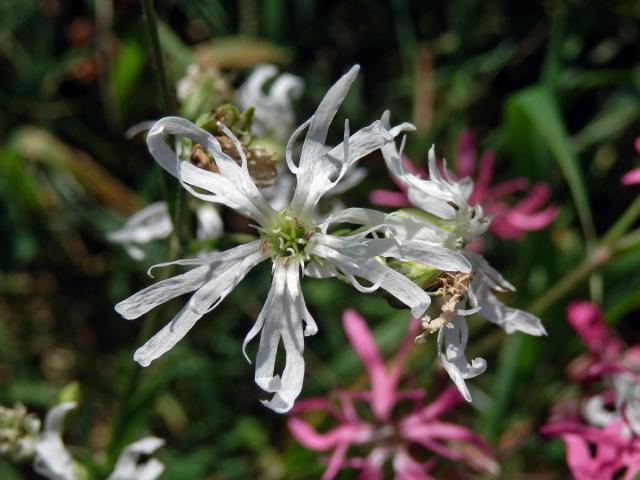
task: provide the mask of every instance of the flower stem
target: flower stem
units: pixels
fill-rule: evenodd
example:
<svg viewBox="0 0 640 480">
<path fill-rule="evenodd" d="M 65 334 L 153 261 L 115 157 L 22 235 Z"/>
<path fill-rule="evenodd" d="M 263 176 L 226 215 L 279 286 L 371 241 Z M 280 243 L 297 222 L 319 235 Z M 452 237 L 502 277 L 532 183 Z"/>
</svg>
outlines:
<svg viewBox="0 0 640 480">
<path fill-rule="evenodd" d="M 636 198 L 603 237 L 602 242 L 608 245 L 614 242 L 629 229 L 629 228 L 640 215 L 640 196 L 637 196 Z"/>
<path fill-rule="evenodd" d="M 143 19 L 146 25 L 152 50 L 154 64 L 156 72 L 161 101 L 161 108 L 163 113 L 167 114 L 173 111 L 171 96 L 165 72 L 161 48 L 159 40 L 155 11 L 153 4 L 153 0 L 142 0 Z"/>
<path fill-rule="evenodd" d="M 126 444 L 135 439 L 135 433 L 136 426 L 132 420 L 134 413 L 132 400 L 139 386 L 142 367 L 130 360 L 123 373 L 124 378 L 120 398 L 112 425 L 111 436 L 108 452 L 108 464 L 112 466 L 121 450 Z M 159 38 L 153 0 L 141 0 L 144 21 L 146 25 L 151 46 L 154 65 L 157 77 L 159 94 L 159 110 L 164 114 L 169 114 L 175 111 L 165 71 Z M 173 260 L 181 255 L 183 246 L 182 225 L 186 215 L 183 214 L 186 204 L 183 191 L 165 176 L 163 176 L 163 191 L 169 207 L 174 230 L 169 240 L 168 257 Z M 158 317 L 165 310 L 161 308 L 149 315 L 139 332 L 136 345 L 143 343 L 155 329 Z M 160 279 L 165 278 L 171 275 L 171 269 L 165 269 Z"/>
</svg>

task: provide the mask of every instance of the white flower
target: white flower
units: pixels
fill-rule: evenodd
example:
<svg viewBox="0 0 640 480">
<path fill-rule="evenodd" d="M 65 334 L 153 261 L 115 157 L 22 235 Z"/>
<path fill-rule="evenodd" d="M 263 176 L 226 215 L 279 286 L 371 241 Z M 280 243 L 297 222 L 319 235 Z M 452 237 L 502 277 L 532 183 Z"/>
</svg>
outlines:
<svg viewBox="0 0 640 480">
<path fill-rule="evenodd" d="M 468 329 L 465 317 L 474 313 L 500 326 L 509 334 L 518 331 L 537 336 L 547 334 L 540 320 L 532 314 L 504 305 L 492 292 L 516 291 L 514 287 L 507 281 L 480 255 L 465 248 L 466 244 L 485 233 L 492 219 L 484 216 L 481 206 L 468 204 L 473 187 L 471 178 L 453 179 L 444 164 L 441 170 L 437 167 L 434 148 L 430 150 L 428 163 L 429 179 L 423 179 L 406 171 L 401 161 L 401 153 L 397 149 L 394 141 L 382 147 L 382 152 L 389 170 L 396 179 L 407 186 L 408 197 L 412 204 L 427 214 L 430 218 L 404 213 L 409 228 L 399 235 L 419 241 L 433 241 L 435 236 L 444 245 L 456 250 L 466 257 L 473 267 L 471 277 L 463 279 L 456 289 L 442 287 L 442 293 L 445 300 L 452 299 L 450 305 L 445 304 L 441 315 L 433 321 L 427 316 L 423 324 L 427 332 L 438 331 L 438 356 L 441 363 L 467 401 L 471 401 L 471 396 L 463 380 L 480 375 L 486 368 L 486 360 L 477 357 L 470 364 L 463 355 L 468 339 Z M 415 129 L 411 124 L 403 124 L 390 130 L 395 134 Z M 388 111 L 381 120 L 388 128 Z"/>
<path fill-rule="evenodd" d="M 128 254 L 135 260 L 142 261 L 145 257 L 145 253 L 141 246 L 155 240 L 165 239 L 171 235 L 173 227 L 166 202 L 155 202 L 132 215 L 119 230 L 107 234 L 107 239 L 114 243 L 123 245 Z M 204 204 L 197 207 L 195 212 L 198 223 L 196 237 L 200 240 L 217 238 L 222 235 L 223 229 L 222 220 L 216 208 L 208 204 Z"/>
<path fill-rule="evenodd" d="M 72 457 L 66 448 L 61 437 L 64 419 L 68 411 L 77 407 L 76 402 L 66 402 L 53 407 L 46 416 L 43 430 L 35 442 L 35 451 L 33 464 L 35 471 L 50 480 L 76 480 L 80 477 L 75 469 Z M 146 437 L 131 444 L 125 448 L 117 460 L 114 471 L 106 480 L 156 480 L 164 470 L 163 464 L 157 460 L 152 458 L 138 464 L 141 455 L 150 455 L 164 444 L 163 440 L 153 437 Z"/>
<path fill-rule="evenodd" d="M 78 477 L 75 471 L 72 458 L 65 447 L 61 437 L 64 419 L 68 411 L 76 407 L 76 403 L 72 402 L 66 402 L 58 405 L 54 407 L 47 413 L 44 424 L 44 428 L 36 442 L 35 447 L 35 452 L 33 465 L 36 472 L 51 480 L 76 480 Z"/>
<path fill-rule="evenodd" d="M 117 461 L 113 472 L 106 480 L 154 480 L 158 478 L 164 470 L 164 466 L 161 462 L 154 458 L 150 458 L 143 462 L 139 462 L 140 457 L 151 455 L 164 444 L 164 440 L 154 437 L 146 437 L 131 444 L 124 449 Z"/>
<path fill-rule="evenodd" d="M 304 89 L 302 78 L 286 73 L 278 75 L 278 70 L 274 65 L 264 64 L 256 67 L 248 78 L 239 88 L 236 93 L 236 102 L 241 109 L 245 110 L 251 107 L 255 108 L 252 126 L 252 132 L 258 136 L 271 136 L 278 141 L 286 141 L 295 124 L 295 117 L 291 101 L 301 96 Z M 265 84 L 275 78 L 267 93 L 265 91 Z"/>
<path fill-rule="evenodd" d="M 338 183 L 347 170 L 361 158 L 394 139 L 378 120 L 350 137 L 347 123 L 343 143 L 332 149 L 324 146 L 329 126 L 358 72 L 356 65 L 327 92 L 313 116 L 294 132 L 286 148 L 286 163 L 297 178 L 291 203 L 280 211 L 273 209 L 250 179 L 245 158 L 239 142 L 223 124 L 218 125 L 235 145 L 241 160 L 240 165 L 223 153 L 217 139 L 187 120 L 171 117 L 159 120 L 149 133 L 147 141 L 151 153 L 162 167 L 179 179 L 185 188 L 198 198 L 225 205 L 256 221 L 260 239 L 228 250 L 193 259 L 179 260 L 171 263 L 193 266 L 192 270 L 149 287 L 117 305 L 116 310 L 126 319 L 134 319 L 172 298 L 194 291 L 184 308 L 167 325 L 136 352 L 133 359 L 145 367 L 172 348 L 195 324 L 202 316 L 215 308 L 255 265 L 266 260 L 272 261 L 273 281 L 264 307 L 244 341 L 244 347 L 261 331 L 254 380 L 264 390 L 275 395 L 264 404 L 278 412 L 287 412 L 301 391 L 304 373 L 303 337 L 315 334 L 317 327 L 305 304 L 300 287 L 301 276 L 305 273 L 315 276 L 331 276 L 339 273 L 361 291 L 370 292 L 381 287 L 409 307 L 415 316 L 423 315 L 430 303 L 430 296 L 404 276 L 374 258 L 380 255 L 416 261 L 444 270 L 469 272 L 470 265 L 463 255 L 441 247 L 427 248 L 412 241 L 393 238 L 368 238 L 368 232 L 342 237 L 325 233 L 336 216 L 321 222 L 313 219 L 313 211 L 320 199 Z M 167 142 L 168 135 L 184 136 L 205 147 L 215 160 L 219 173 L 204 170 L 179 159 Z M 292 159 L 292 146 L 303 130 L 308 128 L 298 165 Z M 285 351 L 285 365 L 281 376 L 274 373 L 277 349 L 281 341 Z M 371 286 L 360 285 L 358 278 L 366 280 Z"/>
</svg>

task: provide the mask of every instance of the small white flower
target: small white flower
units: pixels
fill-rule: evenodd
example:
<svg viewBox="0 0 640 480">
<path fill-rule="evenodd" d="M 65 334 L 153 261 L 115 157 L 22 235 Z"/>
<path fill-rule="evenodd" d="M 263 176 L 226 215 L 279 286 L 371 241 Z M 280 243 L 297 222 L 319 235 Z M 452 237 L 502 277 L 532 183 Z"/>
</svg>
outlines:
<svg viewBox="0 0 640 480">
<path fill-rule="evenodd" d="M 78 480 L 79 476 L 75 469 L 72 457 L 66 448 L 62 439 L 62 429 L 66 414 L 78 405 L 74 402 L 66 402 L 53 407 L 46 415 L 43 430 L 35 442 L 35 449 L 33 465 L 36 472 L 50 480 Z M 164 444 L 163 440 L 153 437 L 146 437 L 131 444 L 124 449 L 117 461 L 113 472 L 106 480 L 156 480 L 164 470 L 163 464 L 156 459 L 151 458 L 139 464 L 139 458 L 144 455 L 149 456 Z"/>
<path fill-rule="evenodd" d="M 463 380 L 480 375 L 486 368 L 486 360 L 477 357 L 469 364 L 464 355 L 468 337 L 468 329 L 465 317 L 475 313 L 489 321 L 500 326 L 509 334 L 518 331 L 537 336 L 547 334 L 540 320 L 532 314 L 504 305 L 492 292 L 516 291 L 514 287 L 507 281 L 480 255 L 467 249 L 465 245 L 485 233 L 489 226 L 491 219 L 485 216 L 480 205 L 471 205 L 468 200 L 474 188 L 471 178 L 454 179 L 447 170 L 445 162 L 441 170 L 437 167 L 434 148 L 430 150 L 428 163 L 429 179 L 423 179 L 406 171 L 401 160 L 401 154 L 393 141 L 382 147 L 382 152 L 389 170 L 396 179 L 407 186 L 408 197 L 412 204 L 433 218 L 429 219 L 407 213 L 400 214 L 406 217 L 404 230 L 397 234 L 418 241 L 438 241 L 464 255 L 472 266 L 471 282 L 464 289 L 464 295 L 455 298 L 455 303 L 448 311 L 443 313 L 436 323 L 430 324 L 431 319 L 426 316 L 424 323 L 426 330 L 430 331 L 430 325 L 439 330 L 438 337 L 438 355 L 441 363 L 467 401 L 471 401 L 471 396 Z M 414 127 L 406 123 L 389 130 L 396 136 L 401 131 L 412 131 Z M 388 129 L 388 111 L 381 120 Z"/>
<path fill-rule="evenodd" d="M 124 449 L 117 461 L 113 472 L 106 480 L 154 480 L 158 478 L 164 470 L 164 466 L 161 462 L 154 458 L 150 458 L 143 462 L 139 462 L 141 456 L 148 456 L 152 454 L 164 444 L 164 440 L 154 437 L 146 437 L 131 444 Z"/>
<path fill-rule="evenodd" d="M 314 218 L 313 212 L 320 199 L 338 183 L 347 170 L 361 158 L 394 139 L 388 130 L 378 121 L 350 136 L 347 123 L 343 143 L 332 149 L 324 146 L 329 126 L 358 72 L 356 65 L 327 92 L 313 116 L 294 132 L 286 148 L 286 163 L 297 180 L 291 203 L 279 211 L 274 210 L 250 179 L 245 158 L 239 142 L 223 124 L 218 125 L 235 145 L 241 160 L 240 165 L 222 151 L 218 139 L 186 120 L 170 116 L 161 120 L 150 130 L 147 141 L 150 151 L 159 164 L 178 179 L 187 190 L 200 199 L 225 205 L 256 221 L 260 239 L 225 251 L 194 259 L 179 260 L 171 263 L 196 267 L 186 273 L 157 283 L 118 304 L 115 309 L 126 319 L 134 319 L 172 298 L 194 291 L 184 308 L 167 325 L 136 352 L 133 359 L 145 367 L 172 348 L 195 324 L 202 316 L 215 308 L 255 265 L 266 260 L 272 261 L 273 280 L 266 302 L 253 327 L 245 338 L 244 346 L 262 331 L 256 360 L 255 381 L 264 390 L 275 395 L 264 404 L 278 412 L 287 412 L 301 391 L 304 373 L 303 337 L 315 334 L 317 327 L 305 304 L 300 287 L 301 275 L 331 276 L 339 273 L 361 291 L 370 292 L 380 287 L 409 307 L 415 316 L 423 315 L 430 303 L 429 295 L 404 276 L 375 259 L 378 255 L 416 261 L 444 270 L 469 272 L 470 264 L 461 254 L 441 247 L 425 248 L 424 244 L 393 238 L 368 238 L 368 232 L 342 237 L 325 233 L 335 216 L 322 222 Z M 205 147 L 215 160 L 219 173 L 204 170 L 180 159 L 167 143 L 168 135 L 184 136 Z M 292 159 L 292 146 L 303 130 L 308 129 L 297 166 Z M 281 376 L 274 373 L 277 349 L 280 343 L 285 347 L 285 365 Z M 370 286 L 360 285 L 358 278 L 368 281 Z M 373 216 L 386 217 L 381 212 L 374 212 Z"/>
<path fill-rule="evenodd" d="M 58 405 L 54 407 L 47 413 L 44 424 L 44 428 L 35 444 L 35 452 L 33 466 L 36 472 L 51 480 L 76 480 L 78 477 L 75 471 L 72 458 L 65 447 L 61 436 L 63 427 L 64 419 L 68 411 L 73 409 L 77 406 L 75 402 L 66 402 Z"/>
<path fill-rule="evenodd" d="M 119 230 L 107 234 L 108 241 L 122 245 L 130 256 L 134 259 L 140 261 L 144 260 L 145 253 L 141 246 L 155 240 L 165 239 L 172 233 L 173 227 L 166 202 L 155 202 L 132 215 Z M 195 212 L 198 223 L 196 237 L 200 240 L 217 238 L 221 236 L 223 231 L 223 223 L 217 210 L 209 204 L 198 205 Z"/>
<path fill-rule="evenodd" d="M 301 78 L 287 73 L 278 75 L 278 70 L 274 65 L 264 64 L 256 67 L 248 78 L 239 88 L 236 93 L 236 102 L 241 109 L 245 110 L 251 107 L 255 108 L 252 126 L 252 132 L 258 136 L 270 136 L 279 141 L 285 141 L 295 126 L 295 117 L 291 101 L 301 96 L 304 89 L 304 84 Z M 267 93 L 265 89 L 266 83 L 275 78 Z"/>
</svg>

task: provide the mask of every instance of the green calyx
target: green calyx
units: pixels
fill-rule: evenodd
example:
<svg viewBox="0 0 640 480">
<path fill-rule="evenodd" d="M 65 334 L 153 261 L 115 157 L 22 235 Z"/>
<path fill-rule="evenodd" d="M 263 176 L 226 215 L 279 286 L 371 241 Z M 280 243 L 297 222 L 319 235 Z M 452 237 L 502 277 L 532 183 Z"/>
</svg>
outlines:
<svg viewBox="0 0 640 480">
<path fill-rule="evenodd" d="M 435 268 L 424 265 L 413 261 L 389 260 L 386 265 L 400 273 L 422 288 L 428 291 L 437 280 L 442 272 Z"/>
<path fill-rule="evenodd" d="M 301 221 L 293 215 L 289 210 L 285 209 L 276 216 L 268 227 L 262 228 L 260 230 L 262 241 L 262 247 L 267 250 L 274 258 L 298 258 L 304 261 L 308 261 L 310 256 L 306 249 L 310 239 L 318 231 L 314 227 Z"/>
<path fill-rule="evenodd" d="M 224 135 L 218 125 L 219 122 L 227 126 L 236 137 L 240 139 L 243 144 L 249 144 L 251 140 L 251 132 L 254 110 L 252 107 L 242 112 L 234 105 L 230 103 L 225 103 L 210 113 L 201 115 L 197 120 L 196 124 L 216 136 Z"/>
</svg>

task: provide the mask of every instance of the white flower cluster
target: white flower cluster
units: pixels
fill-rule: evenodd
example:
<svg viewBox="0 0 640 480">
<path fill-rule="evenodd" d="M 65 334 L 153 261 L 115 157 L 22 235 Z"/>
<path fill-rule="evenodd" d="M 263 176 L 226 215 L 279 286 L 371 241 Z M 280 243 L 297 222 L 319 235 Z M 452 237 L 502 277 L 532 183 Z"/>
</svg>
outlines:
<svg viewBox="0 0 640 480">
<path fill-rule="evenodd" d="M 235 146 L 234 160 L 217 137 L 181 117 L 166 117 L 156 122 L 147 135 L 148 148 L 159 165 L 179 180 L 186 190 L 202 201 L 221 204 L 254 221 L 258 239 L 231 249 L 167 263 L 192 267 L 189 271 L 152 285 L 118 304 L 115 309 L 126 319 L 136 319 L 168 300 L 192 292 L 191 297 L 177 315 L 160 331 L 135 352 L 134 359 L 144 367 L 171 349 L 204 315 L 216 308 L 254 267 L 264 261 L 271 262 L 273 279 L 264 307 L 244 340 L 243 349 L 260 333 L 255 370 L 255 382 L 273 397 L 263 403 L 277 412 L 288 412 L 302 388 L 304 373 L 304 337 L 316 334 L 318 328 L 302 296 L 300 281 L 306 276 L 321 278 L 338 277 L 365 294 L 381 289 L 410 309 L 412 315 L 422 319 L 426 332 L 438 331 L 439 360 L 468 401 L 471 397 L 463 381 L 484 372 L 487 362 L 477 358 L 469 364 L 463 355 L 469 334 L 465 317 L 475 312 L 509 332 L 518 330 L 538 336 L 545 332 L 536 316 L 504 306 L 492 292 L 514 289 L 481 256 L 466 249 L 465 244 L 484 233 L 490 222 L 480 208 L 467 202 L 473 186 L 469 178 L 458 181 L 437 168 L 433 149 L 429 161 L 430 178 L 426 180 L 407 173 L 402 165 L 394 137 L 413 128 L 409 123 L 391 127 L 387 115 L 352 134 L 346 121 L 343 142 L 333 147 L 325 145 L 329 128 L 360 68 L 355 66 L 329 89 L 314 114 L 292 133 L 285 150 L 286 166 L 296 181 L 290 200 L 274 208 L 249 176 L 248 163 L 240 141 L 222 122 L 217 125 L 226 143 Z M 422 213 L 402 212 L 389 213 L 359 208 L 340 209 L 327 216 L 317 214 L 320 200 L 335 191 L 336 186 L 353 172 L 360 159 L 380 149 L 393 176 L 407 185 L 410 200 Z M 218 171 L 205 170 L 182 158 L 170 147 L 169 137 L 184 137 L 203 147 L 213 159 Z M 394 266 L 402 262 L 435 271 L 442 287 L 436 290 L 422 288 Z M 433 320 L 426 314 L 434 294 L 442 299 L 441 314 Z M 283 371 L 276 374 L 276 356 L 280 344 L 284 347 L 285 359 Z M 349 234 L 336 233 L 336 226 L 348 224 L 358 227 Z M 264 70 L 254 82 L 260 85 L 276 72 Z M 294 155 L 294 147 L 307 129 L 299 155 Z M 289 80 L 280 89 L 277 79 L 271 90 L 292 90 Z M 269 97 L 265 94 L 255 102 L 266 102 Z"/>
<path fill-rule="evenodd" d="M 66 402 L 53 407 L 46 415 L 42 431 L 40 419 L 32 413 L 28 413 L 24 406 L 18 405 L 11 410 L 0 406 L 0 454 L 8 456 L 17 461 L 32 459 L 35 472 L 50 480 L 79 480 L 87 476 L 79 465 L 74 462 L 62 439 L 62 432 L 64 420 L 67 413 L 76 407 L 76 402 Z M 145 437 L 125 447 L 117 460 L 113 471 L 106 480 L 156 480 L 164 470 L 164 465 L 155 458 L 144 459 L 152 454 L 164 444 L 164 440 L 154 437 Z"/>
</svg>

